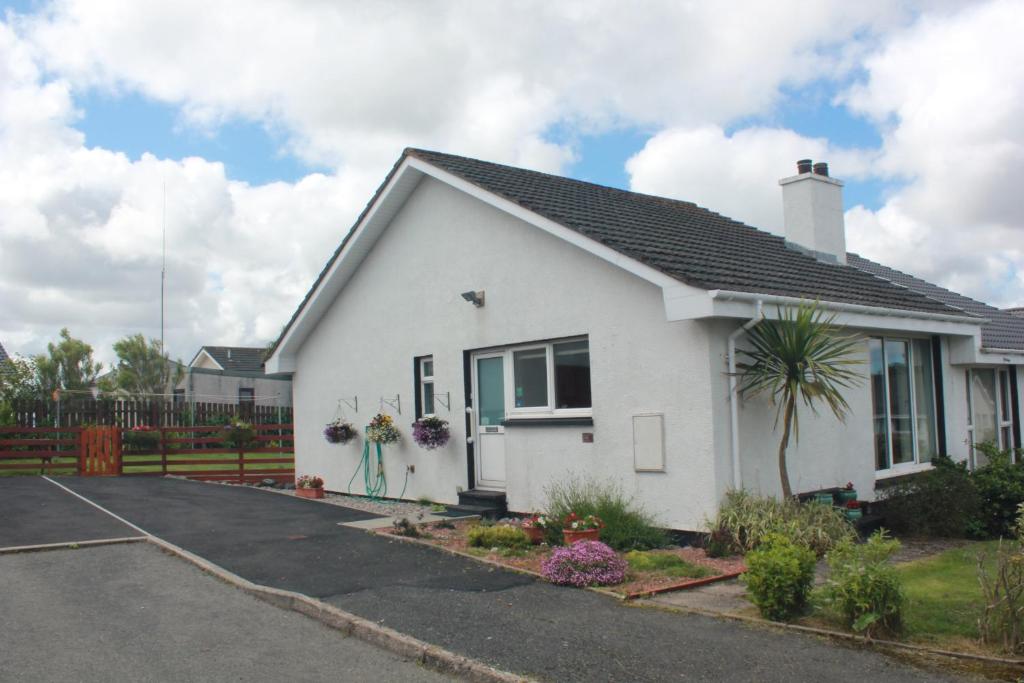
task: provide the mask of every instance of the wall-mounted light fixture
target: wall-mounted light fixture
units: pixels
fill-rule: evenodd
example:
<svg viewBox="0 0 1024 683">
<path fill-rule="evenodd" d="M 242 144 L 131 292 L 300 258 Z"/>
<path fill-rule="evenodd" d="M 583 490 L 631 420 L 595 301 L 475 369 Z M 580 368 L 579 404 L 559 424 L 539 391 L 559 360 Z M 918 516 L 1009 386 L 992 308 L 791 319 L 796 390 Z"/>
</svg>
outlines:
<svg viewBox="0 0 1024 683">
<path fill-rule="evenodd" d="M 484 307 L 485 293 L 482 289 L 478 291 L 473 291 L 463 292 L 461 295 L 463 299 L 471 303 L 476 307 Z"/>
</svg>

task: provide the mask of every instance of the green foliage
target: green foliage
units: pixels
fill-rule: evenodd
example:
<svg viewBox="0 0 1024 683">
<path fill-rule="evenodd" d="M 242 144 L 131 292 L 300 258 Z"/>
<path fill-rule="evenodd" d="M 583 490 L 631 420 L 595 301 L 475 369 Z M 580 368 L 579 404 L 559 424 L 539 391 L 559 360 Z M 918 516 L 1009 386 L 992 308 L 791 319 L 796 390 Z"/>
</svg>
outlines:
<svg viewBox="0 0 1024 683">
<path fill-rule="evenodd" d="M 814 577 L 816 557 L 811 549 L 780 534 L 769 534 L 758 548 L 746 556 L 747 572 L 742 576 L 752 601 L 764 617 L 776 621 L 786 621 L 800 615 L 806 610 L 808 598 Z"/>
<path fill-rule="evenodd" d="M 1018 508 L 1024 501 L 1024 465 L 1013 463 L 1012 453 L 1008 450 L 1000 450 L 990 443 L 974 446 L 987 458 L 988 462 L 974 471 L 972 477 L 981 499 L 981 508 L 979 512 L 979 523 L 985 535 L 994 538 L 1015 536 L 1014 529 L 1018 516 Z"/>
<path fill-rule="evenodd" d="M 223 442 L 226 447 L 238 450 L 246 448 L 254 442 L 256 433 L 252 424 L 233 417 L 223 430 Z"/>
<path fill-rule="evenodd" d="M 506 548 L 525 549 L 531 545 L 528 537 L 521 528 L 508 525 L 501 525 L 485 526 L 481 525 L 470 528 L 467 534 L 468 543 L 471 547 L 492 548 Z"/>
<path fill-rule="evenodd" d="M 1012 527 L 1014 535 L 1011 541 L 1001 539 L 996 549 L 993 568 L 984 553 L 979 555 L 977 561 L 978 578 L 984 595 L 985 605 L 982 615 L 978 622 L 980 634 L 984 642 L 1001 646 L 1004 651 L 1015 653 L 1024 652 L 1024 503 L 1017 506 L 1017 516 Z"/>
<path fill-rule="evenodd" d="M 171 361 L 163 349 L 160 340 L 152 339 L 148 343 L 141 333 L 123 338 L 114 343 L 113 348 L 118 358 L 113 377 L 113 388 L 131 395 L 161 395 L 170 393 L 185 375 L 181 361 Z"/>
<path fill-rule="evenodd" d="M 79 392 L 88 391 L 95 382 L 102 369 L 102 364 L 94 361 L 92 347 L 83 341 L 71 337 L 67 328 L 63 328 L 60 333 L 60 343 L 48 343 L 48 354 L 35 356 L 36 383 L 43 395 L 48 397 L 56 389 Z"/>
<path fill-rule="evenodd" d="M 36 371 L 34 359 L 26 359 L 17 355 L 0 362 L 0 425 L 9 425 L 14 423 L 13 401 L 39 398 L 38 386 L 36 382 Z"/>
<path fill-rule="evenodd" d="M 403 517 L 403 518 L 393 520 L 392 525 L 396 533 L 403 536 L 413 538 L 418 538 L 422 535 L 418 527 L 407 518 Z"/>
<path fill-rule="evenodd" d="M 709 540 L 706 550 L 709 555 L 716 556 L 749 552 L 757 548 L 771 535 L 780 535 L 809 548 L 819 557 L 840 543 L 855 538 L 855 531 L 841 511 L 830 506 L 813 502 L 802 504 L 793 499 L 781 501 L 772 497 L 757 496 L 741 490 L 728 492 L 715 520 L 709 523 Z"/>
<path fill-rule="evenodd" d="M 708 568 L 690 563 L 671 553 L 633 550 L 625 554 L 629 567 L 632 571 L 647 572 L 657 572 L 674 577 L 701 578 L 715 573 Z"/>
<path fill-rule="evenodd" d="M 976 530 L 981 501 L 975 482 L 965 463 L 956 463 L 947 457 L 942 456 L 932 459 L 933 468 L 883 490 L 885 523 L 887 528 L 897 533 L 941 537 L 963 537 L 971 534 Z"/>
<path fill-rule="evenodd" d="M 556 483 L 545 488 L 547 503 L 546 514 L 553 519 L 564 519 L 574 512 L 581 518 L 590 515 L 596 516 L 605 524 L 600 533 L 600 540 L 618 551 L 645 550 L 663 547 L 669 543 L 666 533 L 655 525 L 653 517 L 641 506 L 627 496 L 617 484 L 611 482 L 600 483 L 592 479 L 570 479 L 563 483 Z M 561 531 L 556 528 L 545 530 L 546 539 L 553 544 L 561 541 Z"/>
<path fill-rule="evenodd" d="M 122 431 L 122 439 L 123 445 L 127 451 L 131 452 L 156 450 L 159 447 L 161 438 L 161 431 L 154 429 L 130 429 Z M 168 438 L 174 438 L 170 434 Z"/>
<path fill-rule="evenodd" d="M 865 543 L 844 542 L 827 554 L 830 573 L 824 592 L 827 603 L 843 620 L 846 626 L 869 637 L 885 634 L 895 635 L 901 631 L 905 599 L 899 574 L 889 560 L 900 547 L 899 542 L 886 537 L 884 531 L 874 533 Z"/>
<path fill-rule="evenodd" d="M 798 402 L 816 412 L 819 403 L 824 403 L 838 419 L 843 420 L 850 409 L 842 390 L 858 385 L 864 377 L 851 367 L 863 362 L 855 356 L 857 337 L 840 335 L 833 315 L 827 315 L 818 302 L 803 301 L 795 309 L 778 307 L 776 321 L 765 317 L 746 334 L 751 348 L 738 351 L 746 360 L 737 364 L 738 392 L 745 397 L 766 394 L 777 407 L 776 428 L 782 420 L 783 432 L 779 448 L 778 460 L 783 497 L 788 499 L 792 494 L 786 464 L 786 453 L 791 432 L 799 441 Z"/>
</svg>

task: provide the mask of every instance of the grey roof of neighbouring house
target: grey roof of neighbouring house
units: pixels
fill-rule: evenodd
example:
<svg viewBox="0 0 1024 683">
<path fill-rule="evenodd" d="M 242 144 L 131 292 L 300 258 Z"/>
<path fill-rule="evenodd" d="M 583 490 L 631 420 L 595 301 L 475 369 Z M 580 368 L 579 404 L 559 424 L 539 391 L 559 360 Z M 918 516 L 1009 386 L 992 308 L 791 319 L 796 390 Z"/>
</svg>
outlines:
<svg viewBox="0 0 1024 683">
<path fill-rule="evenodd" d="M 1024 317 L 1024 307 L 1018 307 L 1014 308 L 1004 309 L 1004 311 L 1013 315 L 1017 317 Z"/>
<path fill-rule="evenodd" d="M 227 371 L 252 372 L 262 372 L 264 359 L 266 351 L 265 347 L 239 347 L 217 346 L 202 346 L 200 352 L 205 351 L 219 364 Z"/>
<path fill-rule="evenodd" d="M 960 309 L 876 277 L 859 269 L 819 259 L 787 243 L 783 238 L 726 217 L 692 203 L 621 190 L 566 178 L 438 152 L 410 149 L 405 154 L 416 157 L 683 282 L 707 290 L 719 289 L 857 304 L 930 313 L 963 314 Z"/>
<path fill-rule="evenodd" d="M 888 280 L 950 305 L 989 319 L 982 327 L 982 346 L 986 348 L 1024 350 L 1024 319 L 1017 317 L 1010 312 L 1001 310 L 900 271 L 885 266 L 851 253 L 847 255 L 849 264 L 877 276 Z"/>
<path fill-rule="evenodd" d="M 9 357 L 4 348 L 2 344 L 0 344 L 0 363 L 5 362 L 3 361 L 8 360 Z"/>
</svg>

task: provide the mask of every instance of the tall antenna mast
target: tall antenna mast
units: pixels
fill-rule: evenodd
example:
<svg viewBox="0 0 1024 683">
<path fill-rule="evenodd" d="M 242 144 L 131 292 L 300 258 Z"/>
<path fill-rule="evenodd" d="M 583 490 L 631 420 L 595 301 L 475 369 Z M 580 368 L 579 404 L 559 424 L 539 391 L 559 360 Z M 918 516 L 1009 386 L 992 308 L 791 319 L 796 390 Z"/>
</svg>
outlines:
<svg viewBox="0 0 1024 683">
<path fill-rule="evenodd" d="M 160 332 L 161 354 L 165 353 L 164 340 L 164 330 L 165 326 L 164 317 L 165 306 L 164 302 L 165 294 L 166 262 L 166 181 L 163 181 L 163 198 L 162 221 L 162 252 L 161 275 L 160 302 Z"/>
</svg>

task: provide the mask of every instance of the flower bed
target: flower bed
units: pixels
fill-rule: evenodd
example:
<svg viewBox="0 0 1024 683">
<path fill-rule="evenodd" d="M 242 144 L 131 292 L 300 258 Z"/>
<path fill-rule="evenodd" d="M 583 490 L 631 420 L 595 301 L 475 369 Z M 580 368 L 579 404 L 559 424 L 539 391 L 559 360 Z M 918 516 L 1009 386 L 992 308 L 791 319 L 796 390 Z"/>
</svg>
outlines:
<svg viewBox="0 0 1024 683">
<path fill-rule="evenodd" d="M 624 582 L 604 588 L 627 597 L 636 597 L 654 592 L 684 588 L 691 584 L 699 584 L 723 575 L 732 575 L 745 569 L 741 557 L 712 558 L 707 556 L 703 549 L 688 547 L 672 547 L 643 553 L 619 553 L 629 564 Z M 461 520 L 450 524 L 451 528 L 434 524 L 423 525 L 422 541 L 451 550 L 481 558 L 513 568 L 542 575 L 542 562 L 551 555 L 553 548 L 547 545 L 530 546 L 524 549 L 494 549 L 471 547 L 467 535 L 470 528 L 478 525 L 477 520 Z M 393 528 L 378 529 L 382 534 L 395 535 Z"/>
</svg>

